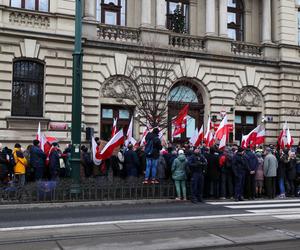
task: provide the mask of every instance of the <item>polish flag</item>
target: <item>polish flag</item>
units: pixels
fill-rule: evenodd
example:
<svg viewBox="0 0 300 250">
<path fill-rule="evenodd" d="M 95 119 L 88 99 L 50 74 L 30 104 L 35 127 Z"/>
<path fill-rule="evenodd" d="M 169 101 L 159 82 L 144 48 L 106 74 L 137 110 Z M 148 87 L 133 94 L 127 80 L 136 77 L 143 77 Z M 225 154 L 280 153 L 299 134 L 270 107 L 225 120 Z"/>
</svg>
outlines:
<svg viewBox="0 0 300 250">
<path fill-rule="evenodd" d="M 130 142 L 133 146 L 134 145 L 136 144 L 136 140 L 133 137 L 133 118 L 132 116 L 127 132 L 127 138 L 125 142 L 125 144 L 127 147 Z"/>
<path fill-rule="evenodd" d="M 285 122 L 285 123 L 278 139 L 278 143 L 281 149 L 288 148 L 289 148 L 293 145 L 294 141 L 290 133 L 290 131 L 287 122 Z"/>
<path fill-rule="evenodd" d="M 266 132 L 264 127 L 260 125 L 260 128 L 257 134 L 256 140 L 255 141 L 255 145 L 257 145 L 264 144 L 265 142 L 265 138 Z"/>
<path fill-rule="evenodd" d="M 140 144 L 142 146 L 146 144 L 146 137 L 149 132 L 150 132 L 148 128 L 146 128 L 143 133 L 142 138 Z"/>
<path fill-rule="evenodd" d="M 211 132 L 212 128 L 211 117 L 209 116 L 205 135 L 204 136 L 204 141 L 207 147 L 209 147 L 213 146 L 214 142 L 214 137 L 212 131 Z"/>
<path fill-rule="evenodd" d="M 117 128 L 117 118 L 114 118 L 113 120 L 113 124 L 111 138 L 116 134 Z"/>
<path fill-rule="evenodd" d="M 38 125 L 38 130 L 36 136 L 36 140 L 39 140 L 41 143 L 41 128 L 40 121 Z"/>
<path fill-rule="evenodd" d="M 189 140 L 190 143 L 194 146 L 195 143 L 198 137 L 198 133 L 199 133 L 197 128 L 196 128 L 193 135 Z"/>
<path fill-rule="evenodd" d="M 229 131 L 227 119 L 227 115 L 225 115 L 223 119 L 216 132 L 215 137 L 217 139 L 220 141 L 219 145 L 219 149 L 224 149 L 225 146 L 229 136 Z"/>
<path fill-rule="evenodd" d="M 242 137 L 242 141 L 241 145 L 244 149 L 251 145 L 251 146 L 255 145 L 256 140 L 258 132 L 259 132 L 260 126 L 258 126 L 254 129 L 248 134 Z"/>
<path fill-rule="evenodd" d="M 116 133 L 112 139 L 108 142 L 102 150 L 101 152 L 97 151 L 98 150 L 93 149 L 93 157 L 95 152 L 95 156 L 96 162 L 101 163 L 102 161 L 107 159 L 110 158 L 114 150 L 115 149 L 123 144 L 124 144 L 124 136 L 123 129 L 122 129 L 117 133 Z"/>
<path fill-rule="evenodd" d="M 200 131 L 198 133 L 197 138 L 194 144 L 195 147 L 198 147 L 204 139 L 204 129 L 202 124 Z"/>
<path fill-rule="evenodd" d="M 93 161 L 96 166 L 99 166 L 101 164 L 102 160 L 100 156 L 100 150 L 96 142 L 94 137 L 92 137 L 92 151 Z"/>
<path fill-rule="evenodd" d="M 172 122 L 175 127 L 173 134 L 173 138 L 174 137 L 181 134 L 185 131 L 186 127 L 187 120 L 187 116 L 189 109 L 189 104 L 186 104 L 182 110 L 181 110 L 177 116 Z"/>
</svg>

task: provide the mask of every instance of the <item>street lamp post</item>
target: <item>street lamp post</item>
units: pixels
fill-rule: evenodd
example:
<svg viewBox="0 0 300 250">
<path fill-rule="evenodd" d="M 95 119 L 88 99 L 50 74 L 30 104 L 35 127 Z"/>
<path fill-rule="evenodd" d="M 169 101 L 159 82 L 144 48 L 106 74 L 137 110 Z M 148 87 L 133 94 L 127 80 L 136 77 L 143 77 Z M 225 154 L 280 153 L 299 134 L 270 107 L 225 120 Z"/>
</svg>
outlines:
<svg viewBox="0 0 300 250">
<path fill-rule="evenodd" d="M 76 0 L 75 25 L 75 44 L 73 56 L 73 70 L 72 93 L 72 115 L 71 138 L 72 147 L 71 156 L 71 164 L 73 184 L 71 190 L 72 193 L 80 193 L 80 155 L 81 133 L 81 121 L 82 99 L 82 59 L 83 57 L 81 40 L 82 42 L 82 4 L 83 0 Z"/>
</svg>

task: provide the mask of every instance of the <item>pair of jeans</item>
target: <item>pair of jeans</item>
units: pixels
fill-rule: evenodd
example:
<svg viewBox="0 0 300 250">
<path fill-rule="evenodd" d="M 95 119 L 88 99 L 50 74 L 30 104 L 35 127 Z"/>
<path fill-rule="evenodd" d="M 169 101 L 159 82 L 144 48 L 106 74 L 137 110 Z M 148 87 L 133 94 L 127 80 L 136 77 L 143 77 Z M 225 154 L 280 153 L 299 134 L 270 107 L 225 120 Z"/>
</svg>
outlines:
<svg viewBox="0 0 300 250">
<path fill-rule="evenodd" d="M 155 179 L 156 177 L 158 161 L 158 159 L 148 158 L 146 160 L 146 169 L 145 178 L 147 181 L 150 177 L 151 174 L 152 179 Z"/>
<path fill-rule="evenodd" d="M 241 199 L 244 195 L 244 190 L 245 178 L 245 174 L 239 173 L 241 174 L 238 174 L 235 178 L 235 199 Z"/>
<path fill-rule="evenodd" d="M 199 172 L 194 172 L 196 173 L 193 173 L 191 180 L 192 201 L 202 201 L 203 195 L 203 184 L 204 178 L 203 174 Z"/>
<path fill-rule="evenodd" d="M 16 176 L 18 183 L 19 186 L 24 186 L 25 184 L 25 174 L 20 174 L 16 175 Z"/>
<path fill-rule="evenodd" d="M 182 198 L 187 199 L 186 188 L 186 181 L 184 180 L 175 180 L 175 186 L 178 199 L 179 198 L 184 197 Z"/>
<path fill-rule="evenodd" d="M 279 185 L 280 195 L 286 194 L 285 193 L 285 182 L 283 177 L 282 176 L 279 180 Z"/>
</svg>

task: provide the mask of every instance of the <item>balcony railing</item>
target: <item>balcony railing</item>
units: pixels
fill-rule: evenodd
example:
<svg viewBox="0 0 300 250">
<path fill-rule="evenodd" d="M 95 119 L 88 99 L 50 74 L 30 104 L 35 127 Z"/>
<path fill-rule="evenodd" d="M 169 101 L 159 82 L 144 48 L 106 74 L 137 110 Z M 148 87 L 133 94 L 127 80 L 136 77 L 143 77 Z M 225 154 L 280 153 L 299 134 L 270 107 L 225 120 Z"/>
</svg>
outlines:
<svg viewBox="0 0 300 250">
<path fill-rule="evenodd" d="M 140 40 L 140 32 L 138 29 L 121 26 L 118 26 L 101 24 L 98 27 L 98 37 L 100 40 L 117 41 L 121 42 L 138 43 Z"/>
<path fill-rule="evenodd" d="M 263 56 L 262 55 L 262 47 L 259 45 L 250 44 L 246 43 L 238 42 L 232 42 L 231 46 L 231 50 L 234 54 L 242 56 L 259 57 Z"/>
<path fill-rule="evenodd" d="M 201 51 L 205 49 L 205 43 L 203 38 L 199 37 L 194 37 L 189 35 L 171 34 L 169 36 L 169 45 L 173 46 L 174 48 L 183 49 L 187 49 Z"/>
</svg>

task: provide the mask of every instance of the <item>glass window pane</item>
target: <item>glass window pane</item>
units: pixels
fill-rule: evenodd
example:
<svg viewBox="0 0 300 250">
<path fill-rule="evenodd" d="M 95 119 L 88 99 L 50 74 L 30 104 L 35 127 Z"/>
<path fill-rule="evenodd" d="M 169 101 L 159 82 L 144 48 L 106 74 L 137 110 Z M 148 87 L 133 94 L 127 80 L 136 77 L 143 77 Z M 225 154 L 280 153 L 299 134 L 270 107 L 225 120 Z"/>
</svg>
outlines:
<svg viewBox="0 0 300 250">
<path fill-rule="evenodd" d="M 26 0 L 25 3 L 25 7 L 26 9 L 35 10 L 35 0 Z"/>
<path fill-rule="evenodd" d="M 39 11 L 41 11 L 48 12 L 49 10 L 49 4 L 48 6 L 49 2 L 48 0 L 39 0 Z"/>
<path fill-rule="evenodd" d="M 236 40 L 236 30 L 234 29 L 228 29 L 228 37 L 234 40 Z"/>
<path fill-rule="evenodd" d="M 127 110 L 121 110 L 123 109 L 119 110 L 119 119 L 129 119 L 129 111 Z"/>
<path fill-rule="evenodd" d="M 235 123 L 237 124 L 241 124 L 242 123 L 241 118 L 241 116 L 240 115 L 236 115 L 235 118 Z"/>
<path fill-rule="evenodd" d="M 187 121 L 186 136 L 187 138 L 191 138 L 194 135 L 196 127 L 196 121 L 193 117 L 189 116 L 187 116 Z"/>
<path fill-rule="evenodd" d="M 96 20 L 99 21 L 101 20 L 101 0 L 97 0 L 96 3 Z"/>
<path fill-rule="evenodd" d="M 169 95 L 169 101 L 179 102 L 194 103 L 198 103 L 198 99 L 196 94 L 191 88 L 184 86 L 179 86 L 172 89 Z"/>
<path fill-rule="evenodd" d="M 231 22 L 236 23 L 236 14 L 234 13 L 230 13 L 229 11 L 228 16 L 228 23 L 233 23 Z"/>
<path fill-rule="evenodd" d="M 254 117 L 252 116 L 246 116 L 246 124 L 250 124 L 253 125 L 254 123 Z"/>
<path fill-rule="evenodd" d="M 104 0 L 104 3 L 107 4 L 114 3 L 112 4 L 118 5 L 118 0 Z"/>
<path fill-rule="evenodd" d="M 117 14 L 116 12 L 106 11 L 105 12 L 105 23 L 108 24 L 113 25 L 117 25 Z"/>
<path fill-rule="evenodd" d="M 21 8 L 21 0 L 11 0 L 11 7 L 14 7 Z"/>
<path fill-rule="evenodd" d="M 113 118 L 113 110 L 111 109 L 104 109 L 106 108 L 102 109 L 102 118 Z"/>
<path fill-rule="evenodd" d="M 236 0 L 228 0 L 228 7 L 232 7 L 235 8 L 236 6 Z"/>
</svg>

